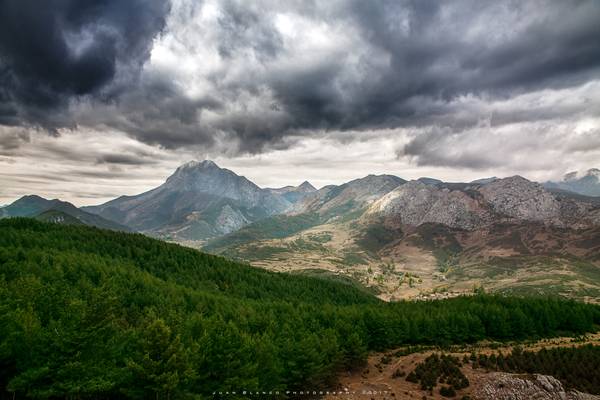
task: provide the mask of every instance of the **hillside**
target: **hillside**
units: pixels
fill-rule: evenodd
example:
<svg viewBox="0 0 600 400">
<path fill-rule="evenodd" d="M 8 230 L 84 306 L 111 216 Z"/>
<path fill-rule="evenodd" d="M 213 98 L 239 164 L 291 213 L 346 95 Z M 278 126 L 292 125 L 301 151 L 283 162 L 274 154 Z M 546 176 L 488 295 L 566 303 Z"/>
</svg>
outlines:
<svg viewBox="0 0 600 400">
<path fill-rule="evenodd" d="M 354 220 L 362 215 L 369 204 L 406 182 L 402 179 L 391 175 L 370 175 L 363 178 L 354 180 L 339 186 L 327 186 L 310 194 L 300 201 L 286 214 L 273 216 L 243 227 L 237 231 L 209 241 L 203 248 L 208 251 L 221 252 L 234 246 L 251 244 L 258 240 L 284 238 L 314 227 L 330 223 L 338 224 Z"/>
<path fill-rule="evenodd" d="M 82 221 L 68 214 L 61 211 L 53 210 L 52 209 L 43 212 L 33 217 L 34 219 L 45 222 L 62 224 L 75 225 L 86 225 Z"/>
<path fill-rule="evenodd" d="M 106 219 L 102 217 L 82 210 L 70 203 L 57 199 L 49 200 L 36 195 L 25 196 L 6 206 L 0 209 L 0 218 L 15 217 L 33 217 L 44 221 L 61 223 L 82 224 L 107 229 L 122 231 L 131 231 L 129 228 L 117 222 Z"/>
<path fill-rule="evenodd" d="M 407 344 L 443 344 L 472 342 L 483 339 L 507 340 L 563 334 L 579 334 L 595 330 L 600 321 L 600 309 L 593 305 L 543 298 L 511 298 L 483 295 L 432 302 L 384 303 L 355 286 L 332 280 L 273 273 L 139 235 L 79 226 L 42 223 L 31 219 L 13 218 L 0 221 L 0 385 L 6 398 L 184 398 L 190 396 L 210 396 L 215 391 L 298 390 L 305 387 L 326 388 L 333 386 L 338 372 L 364 363 L 368 350 L 380 350 Z"/>
<path fill-rule="evenodd" d="M 416 298 L 441 298 L 454 296 L 471 291 L 474 286 L 483 286 L 492 291 L 531 294 L 555 294 L 594 301 L 600 296 L 600 205 L 594 198 L 562 191 L 556 192 L 521 177 L 517 176 L 502 179 L 494 178 L 468 183 L 446 183 L 429 179 L 384 186 L 379 191 L 367 190 L 352 193 L 377 193 L 370 196 L 350 196 L 348 187 L 325 188 L 306 198 L 294 214 L 272 217 L 247 226 L 236 232 L 208 242 L 203 249 L 277 271 L 322 270 L 343 275 L 378 290 L 383 299 Z M 372 180 L 366 187 L 373 187 Z"/>
</svg>

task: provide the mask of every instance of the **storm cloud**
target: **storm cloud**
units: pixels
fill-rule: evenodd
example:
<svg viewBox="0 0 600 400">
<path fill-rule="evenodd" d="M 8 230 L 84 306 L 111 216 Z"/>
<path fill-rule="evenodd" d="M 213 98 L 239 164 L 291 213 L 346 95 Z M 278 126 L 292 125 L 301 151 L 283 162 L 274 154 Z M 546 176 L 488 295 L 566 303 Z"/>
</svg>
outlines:
<svg viewBox="0 0 600 400">
<path fill-rule="evenodd" d="M 42 3 L 34 0 L 3 0 L 0 4 L 0 124 L 39 126 L 52 130 L 77 125 L 77 121 L 63 114 L 71 101 L 87 95 L 106 102 L 127 88 L 134 81 L 149 55 L 154 37 L 163 29 L 170 5 L 161 0 L 49 0 Z"/>
<path fill-rule="evenodd" d="M 220 1 L 197 2 L 176 0 L 171 4 L 162 1 L 54 0 L 41 7 L 36 1 L 4 0 L 0 7 L 0 38 L 2 85 L 0 93 L 0 122 L 12 125 L 35 125 L 54 128 L 82 125 L 114 127 L 142 141 L 171 148 L 193 145 L 214 146 L 217 140 L 233 142 L 239 152 L 259 152 L 282 145 L 286 136 L 314 130 L 338 131 L 437 125 L 458 129 L 478 123 L 479 116 L 453 119 L 452 101 L 467 94 L 495 99 L 504 98 L 544 88 L 564 88 L 597 78 L 600 66 L 600 5 L 593 1 L 486 2 L 467 0 L 448 3 L 433 1 L 334 1 L 330 2 Z M 153 57 L 138 77 L 154 46 Z"/>
</svg>

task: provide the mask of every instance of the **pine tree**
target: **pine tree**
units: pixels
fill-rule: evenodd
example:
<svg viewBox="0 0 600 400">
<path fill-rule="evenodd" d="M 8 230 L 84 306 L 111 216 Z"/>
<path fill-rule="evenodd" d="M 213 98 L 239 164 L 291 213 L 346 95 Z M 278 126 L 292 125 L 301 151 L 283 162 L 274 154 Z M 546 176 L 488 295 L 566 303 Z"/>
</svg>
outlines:
<svg viewBox="0 0 600 400">
<path fill-rule="evenodd" d="M 187 354 L 183 346 L 179 335 L 173 335 L 170 328 L 160 319 L 155 319 L 147 324 L 139 341 L 140 350 L 136 358 L 128 360 L 127 367 L 132 376 L 129 383 L 133 386 L 124 392 L 135 398 L 145 398 L 168 399 L 189 381 L 193 376 L 193 372 L 189 363 Z"/>
</svg>

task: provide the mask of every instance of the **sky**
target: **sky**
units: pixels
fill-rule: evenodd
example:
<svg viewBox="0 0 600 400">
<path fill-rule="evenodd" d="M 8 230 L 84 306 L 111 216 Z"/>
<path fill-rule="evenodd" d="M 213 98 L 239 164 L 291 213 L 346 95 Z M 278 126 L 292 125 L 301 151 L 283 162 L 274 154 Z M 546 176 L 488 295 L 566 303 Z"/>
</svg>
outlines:
<svg viewBox="0 0 600 400">
<path fill-rule="evenodd" d="M 545 0 L 513 1 L 295 0 L 45 0 L 1 0 L 0 5 L 0 205 L 30 193 L 67 200 L 79 205 L 98 204 L 118 196 L 137 194 L 160 185 L 182 162 L 210 159 L 266 188 L 310 181 L 315 186 L 338 184 L 367 175 L 387 173 L 410 179 L 426 176 L 452 181 L 468 181 L 482 177 L 520 175 L 536 181 L 556 180 L 566 173 L 600 166 L 600 1 Z"/>
</svg>

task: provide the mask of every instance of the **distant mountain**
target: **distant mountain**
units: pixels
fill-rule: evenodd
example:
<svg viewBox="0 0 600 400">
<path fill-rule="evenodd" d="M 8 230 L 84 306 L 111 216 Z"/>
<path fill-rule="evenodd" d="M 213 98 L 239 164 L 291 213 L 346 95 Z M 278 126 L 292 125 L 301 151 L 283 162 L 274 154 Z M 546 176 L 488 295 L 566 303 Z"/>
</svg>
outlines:
<svg viewBox="0 0 600 400">
<path fill-rule="evenodd" d="M 328 215 L 332 217 L 361 209 L 406 182 L 404 179 L 390 175 L 368 175 L 366 177 L 354 180 L 338 186 L 333 185 L 327 186 L 315 192 L 308 196 L 295 206 L 293 212 L 297 214 L 309 212 L 315 212 L 321 215 Z"/>
<path fill-rule="evenodd" d="M 203 240 L 232 232 L 250 223 L 287 210 L 292 205 L 286 198 L 259 187 L 244 177 L 240 176 L 229 170 L 221 168 L 211 161 L 206 160 L 201 162 L 193 161 L 181 166 L 160 186 L 147 192 L 134 196 L 123 196 L 98 206 L 86 207 L 85 210 L 115 221 L 119 221 L 136 230 L 168 239 L 179 240 Z"/>
<path fill-rule="evenodd" d="M 248 225 L 237 231 L 211 241 L 204 247 L 206 250 L 216 252 L 223 251 L 230 247 L 251 243 L 257 240 L 280 238 L 287 237 L 312 227 L 330 224 L 338 224 L 343 221 L 352 221 L 359 217 L 367 209 L 368 205 L 380 198 L 387 193 L 406 182 L 404 179 L 390 175 L 370 175 L 354 180 L 341 185 L 329 185 L 311 193 L 292 207 L 287 213 L 280 215 L 275 215 Z"/>
<path fill-rule="evenodd" d="M 53 203 L 52 202 L 58 203 L 58 200 L 48 200 L 36 195 L 27 195 L 29 196 L 24 196 L 12 203 L 4 207 L 0 208 L 0 217 L 24 216 L 29 217 L 34 216 L 50 208 Z"/>
<path fill-rule="evenodd" d="M 283 197 L 291 203 L 296 203 L 309 195 L 317 190 L 314 186 L 307 181 L 305 181 L 298 186 L 287 186 L 280 188 L 269 188 L 265 189 L 268 190 L 272 193 Z"/>
<path fill-rule="evenodd" d="M 485 184 L 470 184 L 461 187 L 457 185 L 455 190 L 426 185 L 418 181 L 412 181 L 397 188 L 380 199 L 371 206 L 370 212 L 393 217 L 404 225 L 417 226 L 427 223 L 439 223 L 450 227 L 471 230 L 495 223 L 518 222 L 536 222 L 559 227 L 583 228 L 600 225 L 600 212 L 594 204 L 573 198 L 559 197 L 548 191 L 541 185 L 518 176 L 493 180 Z"/>
<path fill-rule="evenodd" d="M 495 177 L 483 178 L 478 179 L 470 182 L 472 184 L 485 184 L 493 182 L 497 180 L 498 180 L 498 178 L 494 176 Z"/>
<path fill-rule="evenodd" d="M 13 217 L 30 217 L 49 222 L 54 222 L 72 224 L 82 224 L 111 230 L 130 231 L 128 227 L 94 214 L 86 212 L 69 203 L 57 199 L 49 200 L 36 195 L 28 195 L 17 200 L 11 204 L 0 209 L 0 218 Z"/>
<path fill-rule="evenodd" d="M 427 177 L 422 177 L 417 179 L 417 181 L 427 185 L 431 185 L 434 186 L 442 183 L 444 182 L 438 179 Z"/>
<path fill-rule="evenodd" d="M 600 294 L 600 225 L 600 203 L 593 198 L 566 192 L 556 193 L 520 176 L 479 180 L 472 183 L 449 183 L 419 180 L 407 182 L 397 177 L 372 175 L 340 186 L 330 186 L 320 189 L 296 204 L 290 212 L 258 221 L 208 243 L 206 250 L 278 270 L 324 270 L 347 276 L 379 291 L 381 297 L 386 299 L 429 296 L 441 291 L 459 294 L 472 289 L 473 285 L 484 285 L 491 290 L 515 291 L 521 293 L 548 293 L 581 297 Z"/>
<path fill-rule="evenodd" d="M 409 182 L 400 186 L 373 203 L 367 213 L 391 218 L 404 225 L 417 226 L 427 223 L 438 223 L 453 227 L 471 229 L 490 220 L 490 213 L 481 206 L 479 200 L 460 190 L 453 190 L 441 189 L 417 180 Z"/>
<path fill-rule="evenodd" d="M 571 172 L 565 175 L 562 181 L 556 182 L 546 182 L 544 186 L 551 189 L 557 189 L 564 190 L 588 196 L 600 196 L 600 169 L 593 168 L 588 170 L 585 174 L 580 175 L 576 172 Z"/>
</svg>

